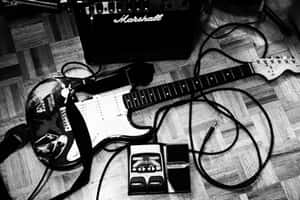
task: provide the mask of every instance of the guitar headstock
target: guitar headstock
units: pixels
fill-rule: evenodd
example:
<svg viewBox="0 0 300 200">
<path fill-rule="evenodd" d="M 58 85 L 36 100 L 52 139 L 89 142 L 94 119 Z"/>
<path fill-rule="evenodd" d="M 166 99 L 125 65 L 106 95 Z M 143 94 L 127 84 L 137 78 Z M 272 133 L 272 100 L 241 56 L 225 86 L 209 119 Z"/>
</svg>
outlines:
<svg viewBox="0 0 300 200">
<path fill-rule="evenodd" d="M 280 76 L 280 75 L 286 71 L 290 71 L 294 73 L 300 73 L 300 64 L 297 59 L 296 59 L 292 57 L 278 57 L 272 58 L 266 58 L 258 59 L 251 63 L 255 73 L 259 74 L 266 78 L 266 79 L 270 81 L 275 79 Z"/>
</svg>

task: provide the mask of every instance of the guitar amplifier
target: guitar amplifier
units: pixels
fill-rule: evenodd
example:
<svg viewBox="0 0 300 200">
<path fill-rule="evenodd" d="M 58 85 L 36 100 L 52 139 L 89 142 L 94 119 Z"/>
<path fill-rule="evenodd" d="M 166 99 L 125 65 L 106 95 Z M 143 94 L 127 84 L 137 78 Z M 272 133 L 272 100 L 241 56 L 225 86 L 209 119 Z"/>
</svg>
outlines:
<svg viewBox="0 0 300 200">
<path fill-rule="evenodd" d="M 200 5 L 201 0 L 105 0 L 91 1 L 79 0 L 73 4 L 73 10 L 77 25 L 86 61 L 90 64 L 111 63 L 133 61 L 143 61 L 169 59 L 182 59 L 188 57 L 191 52 L 196 28 L 199 27 Z"/>
</svg>

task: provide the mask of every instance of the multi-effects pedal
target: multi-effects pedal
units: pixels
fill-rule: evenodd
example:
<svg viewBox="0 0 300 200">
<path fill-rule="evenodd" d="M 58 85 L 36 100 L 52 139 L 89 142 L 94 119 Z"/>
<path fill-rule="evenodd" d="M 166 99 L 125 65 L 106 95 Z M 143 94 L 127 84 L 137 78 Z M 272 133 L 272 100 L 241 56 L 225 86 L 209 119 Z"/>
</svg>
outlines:
<svg viewBox="0 0 300 200">
<path fill-rule="evenodd" d="M 168 145 L 154 144 L 142 144 L 140 145 L 131 145 L 128 150 L 128 195 L 149 194 L 176 193 L 188 193 L 191 191 L 190 184 L 190 168 L 188 150 L 188 144 L 172 144 Z"/>
</svg>

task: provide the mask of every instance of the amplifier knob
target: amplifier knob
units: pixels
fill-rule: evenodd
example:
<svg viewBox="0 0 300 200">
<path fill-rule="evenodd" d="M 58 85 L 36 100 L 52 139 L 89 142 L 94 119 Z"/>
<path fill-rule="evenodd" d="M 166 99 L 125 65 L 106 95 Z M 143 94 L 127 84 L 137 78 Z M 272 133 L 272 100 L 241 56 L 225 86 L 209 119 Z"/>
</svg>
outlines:
<svg viewBox="0 0 300 200">
<path fill-rule="evenodd" d="M 88 5 L 87 7 L 86 5 L 85 10 L 86 15 L 90 15 L 90 9 Z"/>
<path fill-rule="evenodd" d="M 114 10 L 115 6 L 113 1 L 111 1 L 108 3 L 109 13 L 114 13 Z"/>
<path fill-rule="evenodd" d="M 133 2 L 132 0 L 128 0 L 127 3 L 126 8 L 127 6 L 127 11 L 130 12 L 132 12 L 133 8 L 133 4 L 132 6 Z"/>
<path fill-rule="evenodd" d="M 114 13 L 118 13 L 121 12 L 120 2 L 116 0 L 114 2 Z"/>
<path fill-rule="evenodd" d="M 105 14 L 109 14 L 109 3 L 107 1 L 103 1 L 102 4 L 103 9 L 102 13 Z"/>
<path fill-rule="evenodd" d="M 143 9 L 146 11 L 150 10 L 149 9 L 149 0 L 144 0 L 143 3 Z"/>
<path fill-rule="evenodd" d="M 102 13 L 103 11 L 103 7 L 102 3 L 96 3 L 95 6 L 96 4 L 96 8 L 98 12 L 98 13 Z"/>
<path fill-rule="evenodd" d="M 141 0 L 136 0 L 135 5 L 135 9 L 137 12 L 141 11 Z"/>
<path fill-rule="evenodd" d="M 95 4 L 94 3 L 92 7 L 93 9 L 93 14 L 96 15 L 98 14 L 98 12 L 97 8 Z"/>
</svg>

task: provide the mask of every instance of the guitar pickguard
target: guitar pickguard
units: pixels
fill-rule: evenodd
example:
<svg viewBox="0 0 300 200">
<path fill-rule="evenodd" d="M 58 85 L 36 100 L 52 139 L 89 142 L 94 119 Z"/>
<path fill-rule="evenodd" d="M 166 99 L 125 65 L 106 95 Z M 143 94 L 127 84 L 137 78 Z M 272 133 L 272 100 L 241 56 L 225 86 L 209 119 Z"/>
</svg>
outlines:
<svg viewBox="0 0 300 200">
<path fill-rule="evenodd" d="M 90 99 L 81 102 L 77 102 L 76 105 L 83 117 L 88 128 L 92 143 L 93 148 L 103 140 L 107 138 L 114 137 L 119 137 L 124 135 L 129 136 L 141 136 L 146 133 L 146 130 L 137 129 L 131 126 L 131 125 L 127 119 L 127 110 L 124 105 L 122 99 L 123 94 L 129 92 L 131 87 L 129 86 L 124 87 L 107 92 L 95 95 Z M 76 141 L 74 141 L 70 150 L 66 157 L 68 161 L 73 161 L 79 158 L 80 156 Z"/>
</svg>

